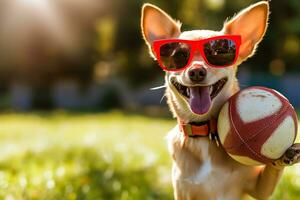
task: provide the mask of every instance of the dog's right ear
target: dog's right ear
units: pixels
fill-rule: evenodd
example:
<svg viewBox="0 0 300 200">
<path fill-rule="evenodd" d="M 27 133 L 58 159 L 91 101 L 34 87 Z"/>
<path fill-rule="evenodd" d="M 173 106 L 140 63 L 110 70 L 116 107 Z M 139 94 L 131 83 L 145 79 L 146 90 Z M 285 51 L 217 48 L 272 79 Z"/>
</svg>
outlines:
<svg viewBox="0 0 300 200">
<path fill-rule="evenodd" d="M 180 34 L 180 28 L 181 24 L 173 19 L 161 9 L 151 4 L 148 4 L 148 3 L 143 5 L 142 9 L 141 22 L 141 27 L 143 36 L 149 48 L 151 53 L 153 53 L 151 47 L 153 43 L 153 41 L 160 39 L 177 38 Z"/>
<path fill-rule="evenodd" d="M 269 5 L 267 1 L 262 1 L 254 4 L 243 10 L 232 19 L 224 24 L 223 31 L 228 34 L 237 35 L 241 35 L 242 42 L 240 48 L 239 57 L 243 60 L 247 59 L 247 58 L 252 56 L 258 44 L 262 39 L 265 34 L 267 27 L 268 23 L 269 9 Z"/>
</svg>

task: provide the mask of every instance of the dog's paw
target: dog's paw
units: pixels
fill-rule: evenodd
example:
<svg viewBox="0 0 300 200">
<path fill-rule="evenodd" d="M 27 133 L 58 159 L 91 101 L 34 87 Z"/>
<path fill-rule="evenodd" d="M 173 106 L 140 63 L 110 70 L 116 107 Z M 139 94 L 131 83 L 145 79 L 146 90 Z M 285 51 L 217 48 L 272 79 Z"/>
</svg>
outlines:
<svg viewBox="0 0 300 200">
<path fill-rule="evenodd" d="M 300 162 L 300 143 L 295 143 L 297 144 L 293 144 L 290 148 L 288 148 L 282 157 L 274 162 L 273 165 L 279 167 L 291 166 L 292 165 L 296 163 Z"/>
</svg>

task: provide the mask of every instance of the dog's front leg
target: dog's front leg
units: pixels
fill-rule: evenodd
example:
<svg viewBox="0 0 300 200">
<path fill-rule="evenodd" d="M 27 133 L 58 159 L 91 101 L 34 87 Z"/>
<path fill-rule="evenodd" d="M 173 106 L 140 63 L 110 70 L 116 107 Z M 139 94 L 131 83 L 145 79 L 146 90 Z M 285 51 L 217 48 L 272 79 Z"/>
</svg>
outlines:
<svg viewBox="0 0 300 200">
<path fill-rule="evenodd" d="M 284 167 L 275 167 L 271 164 L 269 164 L 262 168 L 258 169 L 256 182 L 255 186 L 251 192 L 250 191 L 250 195 L 257 199 L 262 200 L 268 199 L 272 194 L 273 193 L 278 182 L 282 174 Z"/>
<path fill-rule="evenodd" d="M 272 194 L 281 176 L 285 166 L 293 165 L 294 164 L 300 162 L 300 143 L 297 143 L 290 147 L 281 158 L 274 162 L 274 163 L 266 165 L 266 166 L 258 170 L 258 173 L 254 190 L 249 193 L 255 198 L 263 200 L 264 199 L 268 199 Z"/>
</svg>

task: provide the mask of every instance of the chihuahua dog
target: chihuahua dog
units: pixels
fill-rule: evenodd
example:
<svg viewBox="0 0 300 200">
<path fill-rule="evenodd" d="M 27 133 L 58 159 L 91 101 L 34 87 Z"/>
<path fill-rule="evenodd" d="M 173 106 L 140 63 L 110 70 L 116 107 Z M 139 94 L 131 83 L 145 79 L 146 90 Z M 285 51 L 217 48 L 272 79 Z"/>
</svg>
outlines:
<svg viewBox="0 0 300 200">
<path fill-rule="evenodd" d="M 196 30 L 181 32 L 180 27 L 180 22 L 174 20 L 167 14 L 159 8 L 150 4 L 145 4 L 142 9 L 141 26 L 143 36 L 150 50 L 151 56 L 156 59 L 166 73 L 165 78 L 166 94 L 170 109 L 178 121 L 178 125 L 169 132 L 168 137 L 169 150 L 173 159 L 172 178 L 175 200 L 194 200 L 198 199 L 205 200 L 239 200 L 249 196 L 259 199 L 268 199 L 272 194 L 279 180 L 285 166 L 298 163 L 300 155 L 300 144 L 295 144 L 289 148 L 283 156 L 274 163 L 263 166 L 246 166 L 234 161 L 214 139 L 215 123 L 222 105 L 233 95 L 240 90 L 236 76 L 238 65 L 253 55 L 258 44 L 262 39 L 267 29 L 269 12 L 269 5 L 267 1 L 262 1 L 248 7 L 240 12 L 231 19 L 226 21 L 221 31 L 201 30 Z"/>
</svg>

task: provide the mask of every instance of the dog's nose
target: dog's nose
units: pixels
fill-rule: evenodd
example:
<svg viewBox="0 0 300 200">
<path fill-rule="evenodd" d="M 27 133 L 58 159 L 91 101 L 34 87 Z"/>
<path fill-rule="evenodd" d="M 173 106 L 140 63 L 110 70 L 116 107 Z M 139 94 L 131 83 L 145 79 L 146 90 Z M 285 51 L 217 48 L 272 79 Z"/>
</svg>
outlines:
<svg viewBox="0 0 300 200">
<path fill-rule="evenodd" d="M 194 68 L 193 67 L 189 69 L 188 72 L 189 79 L 194 83 L 198 83 L 204 80 L 207 74 L 207 70 L 203 67 L 200 67 Z"/>
</svg>

